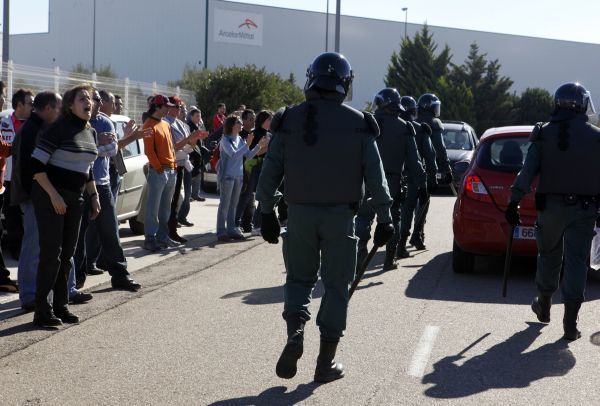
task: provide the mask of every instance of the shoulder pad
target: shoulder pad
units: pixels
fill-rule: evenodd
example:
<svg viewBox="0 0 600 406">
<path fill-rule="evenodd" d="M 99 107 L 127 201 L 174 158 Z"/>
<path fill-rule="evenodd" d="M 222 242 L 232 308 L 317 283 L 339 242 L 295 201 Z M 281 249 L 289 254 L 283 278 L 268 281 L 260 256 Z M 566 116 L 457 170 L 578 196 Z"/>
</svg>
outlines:
<svg viewBox="0 0 600 406">
<path fill-rule="evenodd" d="M 529 141 L 533 142 L 542 140 L 542 128 L 544 124 L 545 123 L 539 122 L 534 126 L 534 127 L 530 135 L 529 140 Z"/>
<path fill-rule="evenodd" d="M 406 134 L 411 137 L 415 137 L 416 136 L 416 132 L 414 127 L 412 123 L 409 121 L 407 121 L 406 124 Z"/>
<path fill-rule="evenodd" d="M 435 130 L 443 131 L 444 129 L 444 127 L 440 119 L 434 118 L 432 121 L 432 131 Z"/>
<path fill-rule="evenodd" d="M 375 118 L 371 113 L 367 112 L 363 112 L 364 119 L 368 127 L 370 133 L 377 137 L 380 135 L 380 129 L 378 124 Z"/>
<path fill-rule="evenodd" d="M 420 123 L 421 129 L 424 134 L 429 137 L 432 135 L 432 130 L 430 126 L 426 123 Z"/>
<path fill-rule="evenodd" d="M 270 132 L 274 132 L 278 131 L 281 127 L 283 123 L 286 114 L 288 110 L 287 106 L 278 110 L 274 115 L 271 122 L 270 127 Z"/>
</svg>

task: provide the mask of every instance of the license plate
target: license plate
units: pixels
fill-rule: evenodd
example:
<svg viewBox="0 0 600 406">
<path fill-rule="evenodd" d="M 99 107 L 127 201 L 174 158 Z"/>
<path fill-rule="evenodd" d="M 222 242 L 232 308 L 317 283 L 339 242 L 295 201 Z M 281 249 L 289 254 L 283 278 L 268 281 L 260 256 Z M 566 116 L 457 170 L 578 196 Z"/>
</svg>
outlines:
<svg viewBox="0 0 600 406">
<path fill-rule="evenodd" d="M 514 239 L 527 240 L 535 240 L 536 238 L 536 234 L 535 227 L 530 227 L 516 226 L 514 232 L 514 236 L 513 234 Z"/>
</svg>

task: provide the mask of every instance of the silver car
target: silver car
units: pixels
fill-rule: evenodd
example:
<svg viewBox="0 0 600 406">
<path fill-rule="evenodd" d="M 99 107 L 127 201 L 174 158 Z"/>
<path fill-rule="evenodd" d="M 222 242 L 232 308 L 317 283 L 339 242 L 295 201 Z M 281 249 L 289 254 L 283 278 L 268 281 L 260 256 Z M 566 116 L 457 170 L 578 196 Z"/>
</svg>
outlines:
<svg viewBox="0 0 600 406">
<path fill-rule="evenodd" d="M 131 229 L 134 234 L 143 234 L 143 223 L 137 220 L 138 215 L 143 212 L 144 198 L 143 200 L 146 184 L 146 177 L 148 161 L 147 157 L 144 152 L 144 144 L 142 139 L 138 139 L 127 145 L 121 150 L 123 155 L 125 166 L 127 171 L 123 176 L 123 180 L 120 187 L 116 208 L 117 214 L 117 219 L 121 222 L 128 220 Z M 121 115 L 111 115 L 110 119 L 114 122 L 118 138 L 121 139 L 124 135 L 123 127 L 130 121 L 129 117 Z"/>
</svg>

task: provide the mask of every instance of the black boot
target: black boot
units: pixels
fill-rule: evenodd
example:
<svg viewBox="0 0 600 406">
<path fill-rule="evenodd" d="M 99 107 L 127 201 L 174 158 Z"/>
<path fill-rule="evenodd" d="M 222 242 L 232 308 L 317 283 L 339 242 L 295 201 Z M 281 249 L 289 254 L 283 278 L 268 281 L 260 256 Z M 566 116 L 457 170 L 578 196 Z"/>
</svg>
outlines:
<svg viewBox="0 0 600 406">
<path fill-rule="evenodd" d="M 398 268 L 398 266 L 395 261 L 395 250 L 391 251 L 386 251 L 386 255 L 383 267 L 383 270 L 386 271 L 393 270 Z"/>
<path fill-rule="evenodd" d="M 414 232 L 409 242 L 412 245 L 417 249 L 415 250 L 424 250 L 427 248 L 424 244 L 424 234 L 421 230 L 420 232 Z"/>
<path fill-rule="evenodd" d="M 577 328 L 578 313 L 581 306 L 581 302 L 565 302 L 564 305 L 565 306 L 563 322 L 564 334 L 563 339 L 571 341 L 581 338 L 581 332 Z"/>
<path fill-rule="evenodd" d="M 408 251 L 406 249 L 406 244 L 408 237 L 409 236 L 405 236 L 400 238 L 396 253 L 396 257 L 399 259 L 408 258 L 410 255 Z"/>
<path fill-rule="evenodd" d="M 327 383 L 344 377 L 344 372 L 343 365 L 334 361 L 335 356 L 338 343 L 339 343 L 339 338 L 329 338 L 321 336 L 319 353 L 314 378 L 315 382 L 320 382 Z"/>
<path fill-rule="evenodd" d="M 360 239 L 358 243 L 357 254 L 357 260 L 356 265 L 357 271 L 363 265 L 364 261 L 367 257 L 368 256 L 367 241 L 361 240 Z"/>
<path fill-rule="evenodd" d="M 301 357 L 303 353 L 303 338 L 305 321 L 297 318 L 291 318 L 287 320 L 286 319 L 287 327 L 288 340 L 281 354 L 276 366 L 276 374 L 281 378 L 290 379 L 296 375 L 297 369 L 297 362 Z"/>
<path fill-rule="evenodd" d="M 533 311 L 537 316 L 538 320 L 543 323 L 550 323 L 550 310 L 552 302 L 552 296 L 544 295 L 540 293 L 534 299 L 531 305 Z"/>
<path fill-rule="evenodd" d="M 53 328 L 63 325 L 62 321 L 54 315 L 52 309 L 48 309 L 40 310 L 36 309 L 34 314 L 33 323 L 36 326 L 44 328 Z"/>
</svg>

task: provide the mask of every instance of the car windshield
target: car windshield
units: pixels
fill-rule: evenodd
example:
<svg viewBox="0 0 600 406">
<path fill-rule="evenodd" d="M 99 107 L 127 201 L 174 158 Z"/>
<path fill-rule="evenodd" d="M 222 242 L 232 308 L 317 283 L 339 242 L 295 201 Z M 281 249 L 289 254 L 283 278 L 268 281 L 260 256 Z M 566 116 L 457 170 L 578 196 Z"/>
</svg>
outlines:
<svg viewBox="0 0 600 406">
<path fill-rule="evenodd" d="M 516 136 L 512 137 L 500 138 L 480 144 L 479 151 L 477 154 L 477 165 L 485 169 L 505 172 L 518 173 L 522 167 L 530 144 L 528 138 L 524 136 Z"/>
<path fill-rule="evenodd" d="M 445 129 L 443 133 L 443 138 L 446 149 L 455 150 L 472 150 L 473 146 L 469 133 L 465 130 L 461 130 Z"/>
</svg>

